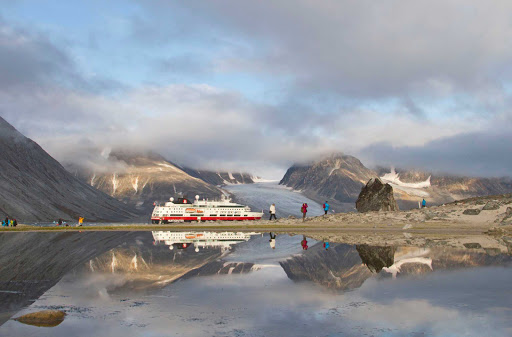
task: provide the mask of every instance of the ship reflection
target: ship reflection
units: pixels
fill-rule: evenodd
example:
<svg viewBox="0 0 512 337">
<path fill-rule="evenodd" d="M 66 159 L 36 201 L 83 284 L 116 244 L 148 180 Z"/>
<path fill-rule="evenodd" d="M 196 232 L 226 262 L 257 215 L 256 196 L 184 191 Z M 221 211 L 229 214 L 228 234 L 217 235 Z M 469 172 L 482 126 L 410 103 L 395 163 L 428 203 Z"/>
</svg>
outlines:
<svg viewBox="0 0 512 337">
<path fill-rule="evenodd" d="M 192 245 L 195 247 L 195 252 L 199 252 L 202 249 L 221 248 L 221 252 L 226 252 L 232 249 L 232 246 L 242 242 L 247 242 L 253 235 L 260 235 L 260 233 L 250 232 L 252 233 L 236 232 L 222 232 L 218 233 L 214 232 L 183 232 L 161 231 L 153 231 L 152 233 L 155 245 L 162 244 L 169 246 L 169 250 L 180 249 L 186 249 Z"/>
</svg>

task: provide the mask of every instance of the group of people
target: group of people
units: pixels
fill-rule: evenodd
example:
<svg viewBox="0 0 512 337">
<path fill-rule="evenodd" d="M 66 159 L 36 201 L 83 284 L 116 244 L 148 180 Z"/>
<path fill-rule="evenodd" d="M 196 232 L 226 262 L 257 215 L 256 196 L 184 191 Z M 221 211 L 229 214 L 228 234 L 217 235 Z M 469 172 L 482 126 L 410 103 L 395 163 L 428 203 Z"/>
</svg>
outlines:
<svg viewBox="0 0 512 337">
<path fill-rule="evenodd" d="M 273 220 L 271 219 L 277 220 L 276 213 L 276 207 L 275 203 L 270 204 L 269 212 L 270 216 L 269 220 Z M 303 203 L 301 207 L 301 212 L 303 215 L 302 219 L 305 221 L 308 208 L 308 204 L 307 203 Z M 325 202 L 322 206 L 324 211 L 324 213 L 326 216 L 328 212 L 330 208 L 330 204 L 326 201 Z"/>
<path fill-rule="evenodd" d="M 7 216 L 2 222 L 2 226 L 5 227 L 16 227 L 18 224 L 16 219 L 9 219 Z"/>
<path fill-rule="evenodd" d="M 275 233 L 270 232 L 269 234 L 270 238 L 269 240 L 270 246 L 272 249 L 276 249 L 276 242 L 277 234 Z M 304 235 L 303 234 L 303 238 L 301 241 L 301 246 L 303 250 L 308 250 L 309 246 L 308 245 L 307 237 Z M 328 241 L 326 239 L 323 244 L 324 249 L 327 250 L 329 249 L 330 245 Z"/>
<path fill-rule="evenodd" d="M 65 225 L 63 226 L 67 227 L 70 225 L 61 218 L 59 218 L 57 224 L 57 226 Z M 84 219 L 83 217 L 79 217 L 78 220 L 78 224 L 75 226 L 82 226 L 83 224 Z"/>
</svg>

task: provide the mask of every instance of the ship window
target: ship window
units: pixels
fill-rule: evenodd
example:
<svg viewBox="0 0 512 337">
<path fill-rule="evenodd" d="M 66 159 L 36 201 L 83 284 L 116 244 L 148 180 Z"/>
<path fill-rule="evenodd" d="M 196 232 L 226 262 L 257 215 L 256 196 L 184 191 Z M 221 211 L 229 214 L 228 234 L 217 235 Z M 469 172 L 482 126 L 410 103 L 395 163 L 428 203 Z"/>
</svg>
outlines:
<svg viewBox="0 0 512 337">
<path fill-rule="evenodd" d="M 244 216 L 247 217 L 249 215 L 245 214 Z"/>
<path fill-rule="evenodd" d="M 211 217 L 216 216 L 217 216 L 217 214 L 210 214 L 210 216 L 213 216 Z"/>
</svg>

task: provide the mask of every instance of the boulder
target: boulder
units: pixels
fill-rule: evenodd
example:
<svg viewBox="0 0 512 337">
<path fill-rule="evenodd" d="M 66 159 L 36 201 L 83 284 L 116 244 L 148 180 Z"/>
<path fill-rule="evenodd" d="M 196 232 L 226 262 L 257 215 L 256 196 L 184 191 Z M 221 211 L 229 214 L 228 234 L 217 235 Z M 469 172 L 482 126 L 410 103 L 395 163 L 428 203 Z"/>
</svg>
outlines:
<svg viewBox="0 0 512 337">
<path fill-rule="evenodd" d="M 490 201 L 481 209 L 484 210 L 498 210 L 500 208 L 500 204 L 498 202 L 494 201 Z"/>
<path fill-rule="evenodd" d="M 385 184 L 378 178 L 371 178 L 368 182 L 362 189 L 356 202 L 356 208 L 359 212 L 380 211 L 398 211 L 399 208 L 394 198 L 392 185 Z"/>
<path fill-rule="evenodd" d="M 463 246 L 469 249 L 477 249 L 482 248 L 480 244 L 478 243 L 464 243 Z"/>
<path fill-rule="evenodd" d="M 463 213 L 463 214 L 468 215 L 478 215 L 481 211 L 478 209 L 466 209 Z"/>
<path fill-rule="evenodd" d="M 368 268 L 372 273 L 378 273 L 385 267 L 389 267 L 394 264 L 394 255 L 396 251 L 396 247 L 385 247 L 371 246 L 364 244 L 360 245 L 356 245 L 356 249 L 362 261 Z"/>
<path fill-rule="evenodd" d="M 15 318 L 15 320 L 21 323 L 42 327 L 54 327 L 62 323 L 66 315 L 63 311 L 57 310 L 45 310 L 42 311 L 31 313 Z"/>
</svg>

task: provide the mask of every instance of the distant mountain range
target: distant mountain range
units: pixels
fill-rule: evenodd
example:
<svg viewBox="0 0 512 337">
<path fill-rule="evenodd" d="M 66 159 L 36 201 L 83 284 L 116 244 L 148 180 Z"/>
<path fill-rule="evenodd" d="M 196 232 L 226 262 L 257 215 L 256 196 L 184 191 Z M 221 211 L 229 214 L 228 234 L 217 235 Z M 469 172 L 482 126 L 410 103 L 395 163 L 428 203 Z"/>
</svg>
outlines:
<svg viewBox="0 0 512 337">
<path fill-rule="evenodd" d="M 20 222 L 35 221 L 54 221 L 60 218 L 71 220 L 82 216 L 91 221 L 123 221 L 135 217 L 131 208 L 106 194 L 82 182 L 71 174 L 37 144 L 20 133 L 0 116 L 0 218 L 8 216 L 16 219 Z"/>
<path fill-rule="evenodd" d="M 343 154 L 334 154 L 319 161 L 305 164 L 296 164 L 289 168 L 280 183 L 284 185 L 300 191 L 312 199 L 322 203 L 326 200 L 335 204 L 338 211 L 354 210 L 354 204 L 362 188 L 370 178 L 380 177 L 382 181 L 390 184 L 394 190 L 395 198 L 401 209 L 407 209 L 418 207 L 418 202 L 425 198 L 429 204 L 440 204 L 471 197 L 508 193 L 512 192 L 512 178 L 492 178 L 466 177 L 451 175 L 438 175 L 416 170 L 396 170 L 379 167 L 373 170 L 366 167 L 355 157 Z"/>
</svg>

